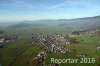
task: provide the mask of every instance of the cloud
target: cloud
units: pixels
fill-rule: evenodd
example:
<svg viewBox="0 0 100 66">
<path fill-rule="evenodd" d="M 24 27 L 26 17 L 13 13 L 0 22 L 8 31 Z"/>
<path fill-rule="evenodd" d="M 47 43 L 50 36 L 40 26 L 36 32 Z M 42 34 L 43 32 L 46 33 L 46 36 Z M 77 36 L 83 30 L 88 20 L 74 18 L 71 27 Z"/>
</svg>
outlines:
<svg viewBox="0 0 100 66">
<path fill-rule="evenodd" d="M 18 8 L 16 9 L 25 8 L 34 8 L 38 6 L 34 5 L 33 5 L 24 1 L 25 0 L 10 0 L 2 2 L 0 0 L 0 9 L 1 7 L 10 8 Z"/>
<path fill-rule="evenodd" d="M 27 7 L 30 8 L 35 7 L 37 6 L 33 5 L 27 3 L 23 1 L 15 0 L 11 0 L 12 2 L 11 6 L 12 5 L 14 7 L 19 7 L 20 8 Z"/>
<path fill-rule="evenodd" d="M 88 1 L 82 0 L 78 1 L 80 0 L 66 0 L 63 2 L 58 4 L 52 5 L 51 6 L 43 4 L 45 5 L 43 6 L 49 9 L 62 8 L 78 8 L 80 6 L 87 7 L 88 5 L 86 2 Z"/>
<path fill-rule="evenodd" d="M 92 0 L 64 0 L 60 3 L 52 4 L 53 1 L 51 0 L 51 2 L 46 3 L 45 0 L 40 0 L 44 2 L 40 3 L 42 2 L 37 2 L 34 0 L 33 0 L 31 4 L 30 1 L 32 0 L 29 0 L 29 2 L 26 0 L 7 0 L 11 3 L 7 3 L 3 2 L 5 3 L 0 3 L 0 5 L 5 6 L 17 8 L 41 8 L 50 9 L 61 8 L 65 7 L 63 8 L 77 8 L 82 6 L 83 7 L 87 7 L 96 6 L 92 4 L 94 4 L 94 1 L 93 3 L 94 0 L 91 1 Z M 50 3 L 53 5 L 48 4 Z M 95 0 L 95 1 L 99 1 L 97 0 Z M 50 0 L 46 0 L 48 1 Z M 34 2 L 34 3 L 33 4 L 33 2 Z M 36 2 L 36 3 L 35 4 L 35 2 Z"/>
<path fill-rule="evenodd" d="M 23 8 L 27 8 L 28 9 L 42 8 L 42 9 L 58 9 L 59 8 L 69 9 L 69 8 L 72 8 L 73 9 L 74 8 L 74 9 L 87 9 L 87 8 L 90 8 L 91 9 L 91 8 L 96 8 L 100 6 L 98 3 L 98 2 L 95 1 L 99 1 L 100 2 L 99 0 L 93 0 L 91 1 L 91 0 L 62 0 L 63 1 L 58 3 L 58 2 L 55 4 L 55 3 L 53 3 L 53 0 L 51 0 L 52 1 L 47 3 L 47 1 L 50 1 L 50 0 L 40 0 L 41 2 L 38 2 L 36 0 L 28 0 L 28 1 L 27 0 L 8 0 L 10 3 L 2 3 L 2 4 L 0 3 L 0 5 L 2 5 L 2 6 L 11 7 L 11 8 L 23 9 Z M 33 1 L 31 2 L 31 1 Z M 43 1 L 43 2 L 42 2 Z M 45 1 L 46 1 L 46 2 Z M 52 3 L 53 3 L 53 4 Z"/>
<path fill-rule="evenodd" d="M 99 2 L 100 4 L 100 1 L 98 0 L 91 0 L 93 1 L 89 0 L 66 0 L 62 3 L 51 6 L 49 7 L 52 8 L 58 8 L 62 7 L 69 8 L 74 8 L 83 7 L 87 8 L 96 7 L 100 6 Z"/>
</svg>

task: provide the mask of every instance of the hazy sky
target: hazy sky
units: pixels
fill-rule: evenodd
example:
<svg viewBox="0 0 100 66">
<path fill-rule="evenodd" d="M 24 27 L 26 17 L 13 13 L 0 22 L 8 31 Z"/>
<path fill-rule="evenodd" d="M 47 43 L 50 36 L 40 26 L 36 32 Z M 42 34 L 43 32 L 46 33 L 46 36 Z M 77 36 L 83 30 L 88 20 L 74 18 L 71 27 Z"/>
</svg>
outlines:
<svg viewBox="0 0 100 66">
<path fill-rule="evenodd" d="M 100 0 L 0 0 L 0 21 L 15 21 L 30 20 L 34 20 L 49 19 L 70 19 L 75 18 L 88 17 L 100 15 Z"/>
</svg>

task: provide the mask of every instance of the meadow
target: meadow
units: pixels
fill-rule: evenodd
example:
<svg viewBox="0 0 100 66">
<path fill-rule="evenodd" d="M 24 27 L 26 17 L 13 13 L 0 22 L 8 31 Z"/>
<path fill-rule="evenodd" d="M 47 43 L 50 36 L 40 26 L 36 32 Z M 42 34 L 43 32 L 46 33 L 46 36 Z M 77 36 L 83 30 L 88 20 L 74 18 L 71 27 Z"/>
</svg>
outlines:
<svg viewBox="0 0 100 66">
<path fill-rule="evenodd" d="M 0 45 L 3 45 L 4 47 L 5 48 L 0 48 L 0 62 L 1 66 L 9 66 L 9 64 L 11 64 L 10 66 L 35 66 L 30 63 L 32 60 L 33 59 L 35 58 L 38 53 L 44 50 L 44 47 L 40 45 L 34 46 L 35 45 L 31 45 L 32 40 L 31 38 L 33 33 L 39 33 L 43 32 L 48 33 L 65 34 L 69 34 L 74 31 L 76 30 L 74 29 L 69 28 L 69 29 L 65 27 L 30 27 L 28 28 L 14 29 L 8 28 L 4 29 L 3 28 L 4 32 L 1 36 L 0 34 L 0 37 L 7 36 L 17 35 L 18 37 L 18 41 L 15 42 L 11 42 L 5 43 L 6 42 L 0 43 Z M 59 64 L 62 66 L 90 66 L 88 65 L 93 66 L 100 66 L 97 64 L 100 64 L 100 60 L 97 59 L 100 58 L 100 50 L 96 50 L 96 47 L 99 46 L 100 46 L 100 36 L 98 35 L 93 35 L 93 37 L 92 37 L 89 35 L 84 35 L 75 37 L 73 37 L 80 41 L 80 43 L 78 43 L 66 45 L 63 47 L 68 48 L 76 51 L 69 53 L 48 53 L 46 58 L 45 61 L 46 65 L 50 65 L 51 64 L 50 62 L 50 58 L 76 58 L 76 55 L 80 53 L 86 54 L 88 57 L 92 58 L 96 58 L 96 63 L 92 64 L 94 63 L 79 64 L 81 63 L 71 64 Z M 17 56 L 17 58 L 13 63 L 13 61 Z"/>
</svg>

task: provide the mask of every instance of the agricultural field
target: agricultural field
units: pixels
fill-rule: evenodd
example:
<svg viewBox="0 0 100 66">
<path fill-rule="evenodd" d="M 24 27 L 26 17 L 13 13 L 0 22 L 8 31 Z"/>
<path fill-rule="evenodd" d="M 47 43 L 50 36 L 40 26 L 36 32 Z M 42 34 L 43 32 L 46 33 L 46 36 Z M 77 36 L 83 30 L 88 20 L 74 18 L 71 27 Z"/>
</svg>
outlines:
<svg viewBox="0 0 100 66">
<path fill-rule="evenodd" d="M 74 29 L 68 29 L 64 27 L 63 28 L 61 27 L 44 27 L 40 28 L 30 27 L 32 28 L 28 27 L 30 28 L 14 29 L 12 29 L 8 28 L 4 29 L 3 28 L 4 32 L 3 34 L 0 34 L 0 37 L 7 36 L 17 35 L 18 36 L 18 40 L 14 42 L 4 42 L 0 43 L 0 46 L 4 45 L 3 46 L 3 48 L 0 48 L 0 62 L 1 66 L 35 66 L 36 62 L 37 64 L 36 60 L 34 60 L 37 55 L 41 52 L 45 50 L 45 47 L 41 45 L 33 45 L 32 42 L 32 34 L 35 33 L 39 33 L 39 34 L 43 32 L 47 33 L 64 34 L 71 34 L 72 31 L 74 31 Z M 48 52 L 45 59 L 45 64 L 49 66 L 49 65 L 53 64 L 49 61 L 51 61 L 51 58 L 61 59 L 72 58 L 77 58 L 77 54 L 82 53 L 82 54 L 86 54 L 87 57 L 91 58 L 95 58 L 96 62 L 94 63 L 86 63 L 80 64 L 79 62 L 77 63 L 62 63 L 59 65 L 64 66 L 89 66 L 87 65 L 94 66 L 99 66 L 100 64 L 100 50 L 97 50 L 97 46 L 100 46 L 100 39 L 99 35 L 94 34 L 92 37 L 89 35 L 85 35 L 73 37 L 79 41 L 79 43 L 65 44 L 64 47 L 70 49 L 74 51 L 72 52 L 63 53 L 55 52 L 57 53 L 53 52 Z M 42 64 L 38 65 L 38 66 L 42 66 L 40 65 Z"/>
</svg>

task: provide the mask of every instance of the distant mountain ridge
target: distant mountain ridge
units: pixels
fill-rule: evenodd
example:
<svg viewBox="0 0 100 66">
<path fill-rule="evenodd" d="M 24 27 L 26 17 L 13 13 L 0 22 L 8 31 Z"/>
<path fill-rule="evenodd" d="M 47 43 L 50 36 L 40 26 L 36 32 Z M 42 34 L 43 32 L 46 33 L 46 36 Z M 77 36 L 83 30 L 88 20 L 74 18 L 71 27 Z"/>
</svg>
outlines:
<svg viewBox="0 0 100 66">
<path fill-rule="evenodd" d="M 20 23 L 13 25 L 9 26 L 9 28 L 21 28 L 30 26 L 32 24 L 24 23 Z"/>
<path fill-rule="evenodd" d="M 83 29 L 87 29 L 100 28 L 100 16 L 96 16 L 94 17 L 87 17 L 83 18 L 71 19 L 65 19 L 51 20 L 43 20 L 33 21 L 33 23 L 37 22 L 35 23 L 41 23 L 49 25 L 60 26 L 61 26 L 64 27 L 62 26 L 66 27 L 64 26 L 69 27 L 69 26 L 75 28 L 75 27 L 78 28 L 76 27 Z"/>
<path fill-rule="evenodd" d="M 19 23 L 11 26 L 14 27 L 26 27 L 31 25 L 36 26 L 57 26 L 64 27 L 62 26 L 66 27 L 70 27 L 77 28 L 77 27 L 83 29 L 97 28 L 100 28 L 100 16 L 96 16 L 94 17 L 87 17 L 83 18 L 69 19 L 65 19 L 51 20 L 43 20 L 29 21 L 23 21 L 17 22 Z M 24 24 L 23 25 L 23 23 L 24 23 Z"/>
</svg>

